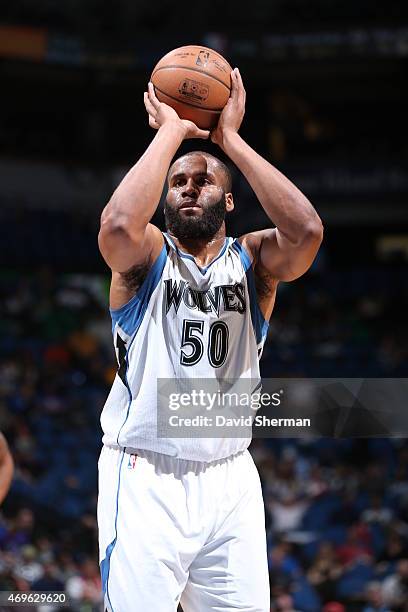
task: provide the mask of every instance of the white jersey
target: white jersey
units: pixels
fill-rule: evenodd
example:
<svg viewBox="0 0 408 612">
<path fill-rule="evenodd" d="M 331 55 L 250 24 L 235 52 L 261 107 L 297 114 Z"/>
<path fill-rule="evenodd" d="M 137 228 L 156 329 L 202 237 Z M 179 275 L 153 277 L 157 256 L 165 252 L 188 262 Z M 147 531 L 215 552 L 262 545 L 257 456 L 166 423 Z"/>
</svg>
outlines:
<svg viewBox="0 0 408 612">
<path fill-rule="evenodd" d="M 161 438 L 157 436 L 157 379 L 215 378 L 220 379 L 260 378 L 259 361 L 268 328 L 258 305 L 253 271 L 249 255 L 238 240 L 228 237 L 217 257 L 205 268 L 199 267 L 192 256 L 181 251 L 166 233 L 162 250 L 136 295 L 119 309 L 111 309 L 113 335 L 119 368 L 101 416 L 104 445 L 153 451 L 188 460 L 210 462 L 228 457 L 246 449 L 251 438 Z"/>
</svg>

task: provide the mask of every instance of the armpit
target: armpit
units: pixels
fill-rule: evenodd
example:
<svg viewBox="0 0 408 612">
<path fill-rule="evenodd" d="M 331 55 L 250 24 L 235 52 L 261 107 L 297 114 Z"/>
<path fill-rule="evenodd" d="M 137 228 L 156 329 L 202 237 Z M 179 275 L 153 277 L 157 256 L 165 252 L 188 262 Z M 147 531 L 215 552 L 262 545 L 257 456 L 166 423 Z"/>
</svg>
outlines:
<svg viewBox="0 0 408 612">
<path fill-rule="evenodd" d="M 150 268 L 150 261 L 146 261 L 142 263 L 132 267 L 127 271 L 120 274 L 122 278 L 127 290 L 131 293 L 136 293 L 146 278 Z"/>
<path fill-rule="evenodd" d="M 271 273 L 265 272 L 260 272 L 256 270 L 255 273 L 255 284 L 257 295 L 259 300 L 264 299 L 271 297 L 274 293 L 276 289 L 277 280 Z"/>
</svg>

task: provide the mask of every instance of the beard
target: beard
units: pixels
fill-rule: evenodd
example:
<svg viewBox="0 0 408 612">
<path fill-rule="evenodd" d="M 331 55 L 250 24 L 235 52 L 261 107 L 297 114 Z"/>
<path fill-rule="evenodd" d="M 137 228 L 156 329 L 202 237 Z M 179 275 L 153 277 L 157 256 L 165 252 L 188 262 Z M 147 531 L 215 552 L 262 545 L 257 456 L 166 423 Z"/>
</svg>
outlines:
<svg viewBox="0 0 408 612">
<path fill-rule="evenodd" d="M 221 227 L 226 215 L 226 205 L 225 192 L 223 191 L 222 197 L 215 203 L 202 209 L 202 216 L 189 216 L 183 217 L 178 210 L 168 205 L 166 200 L 164 209 L 166 228 L 175 236 L 179 239 L 203 239 L 208 240 L 215 236 Z"/>
</svg>

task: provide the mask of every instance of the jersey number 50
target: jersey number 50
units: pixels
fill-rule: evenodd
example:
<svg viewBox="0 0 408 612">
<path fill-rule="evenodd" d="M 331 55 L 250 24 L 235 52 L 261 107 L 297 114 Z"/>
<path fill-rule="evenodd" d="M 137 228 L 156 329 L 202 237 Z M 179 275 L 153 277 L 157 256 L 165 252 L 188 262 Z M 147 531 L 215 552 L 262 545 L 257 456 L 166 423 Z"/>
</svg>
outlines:
<svg viewBox="0 0 408 612">
<path fill-rule="evenodd" d="M 183 324 L 180 363 L 186 366 L 192 366 L 197 364 L 201 359 L 204 353 L 204 346 L 202 338 L 204 331 L 204 321 L 183 320 Z M 208 337 L 208 345 L 207 352 L 210 365 L 215 368 L 218 368 L 224 364 L 228 353 L 228 348 L 229 332 L 227 324 L 222 321 L 216 321 L 210 325 Z M 188 351 L 183 349 L 188 348 Z"/>
</svg>

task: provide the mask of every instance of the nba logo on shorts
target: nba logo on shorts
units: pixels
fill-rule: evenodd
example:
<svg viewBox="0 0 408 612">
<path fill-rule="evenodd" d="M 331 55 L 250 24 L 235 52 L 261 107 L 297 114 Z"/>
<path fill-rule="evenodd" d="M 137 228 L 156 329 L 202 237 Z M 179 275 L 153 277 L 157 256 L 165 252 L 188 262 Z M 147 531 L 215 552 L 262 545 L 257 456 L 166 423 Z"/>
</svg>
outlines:
<svg viewBox="0 0 408 612">
<path fill-rule="evenodd" d="M 131 454 L 129 455 L 128 466 L 127 464 L 128 469 L 134 469 L 136 465 L 137 454 Z"/>
</svg>

